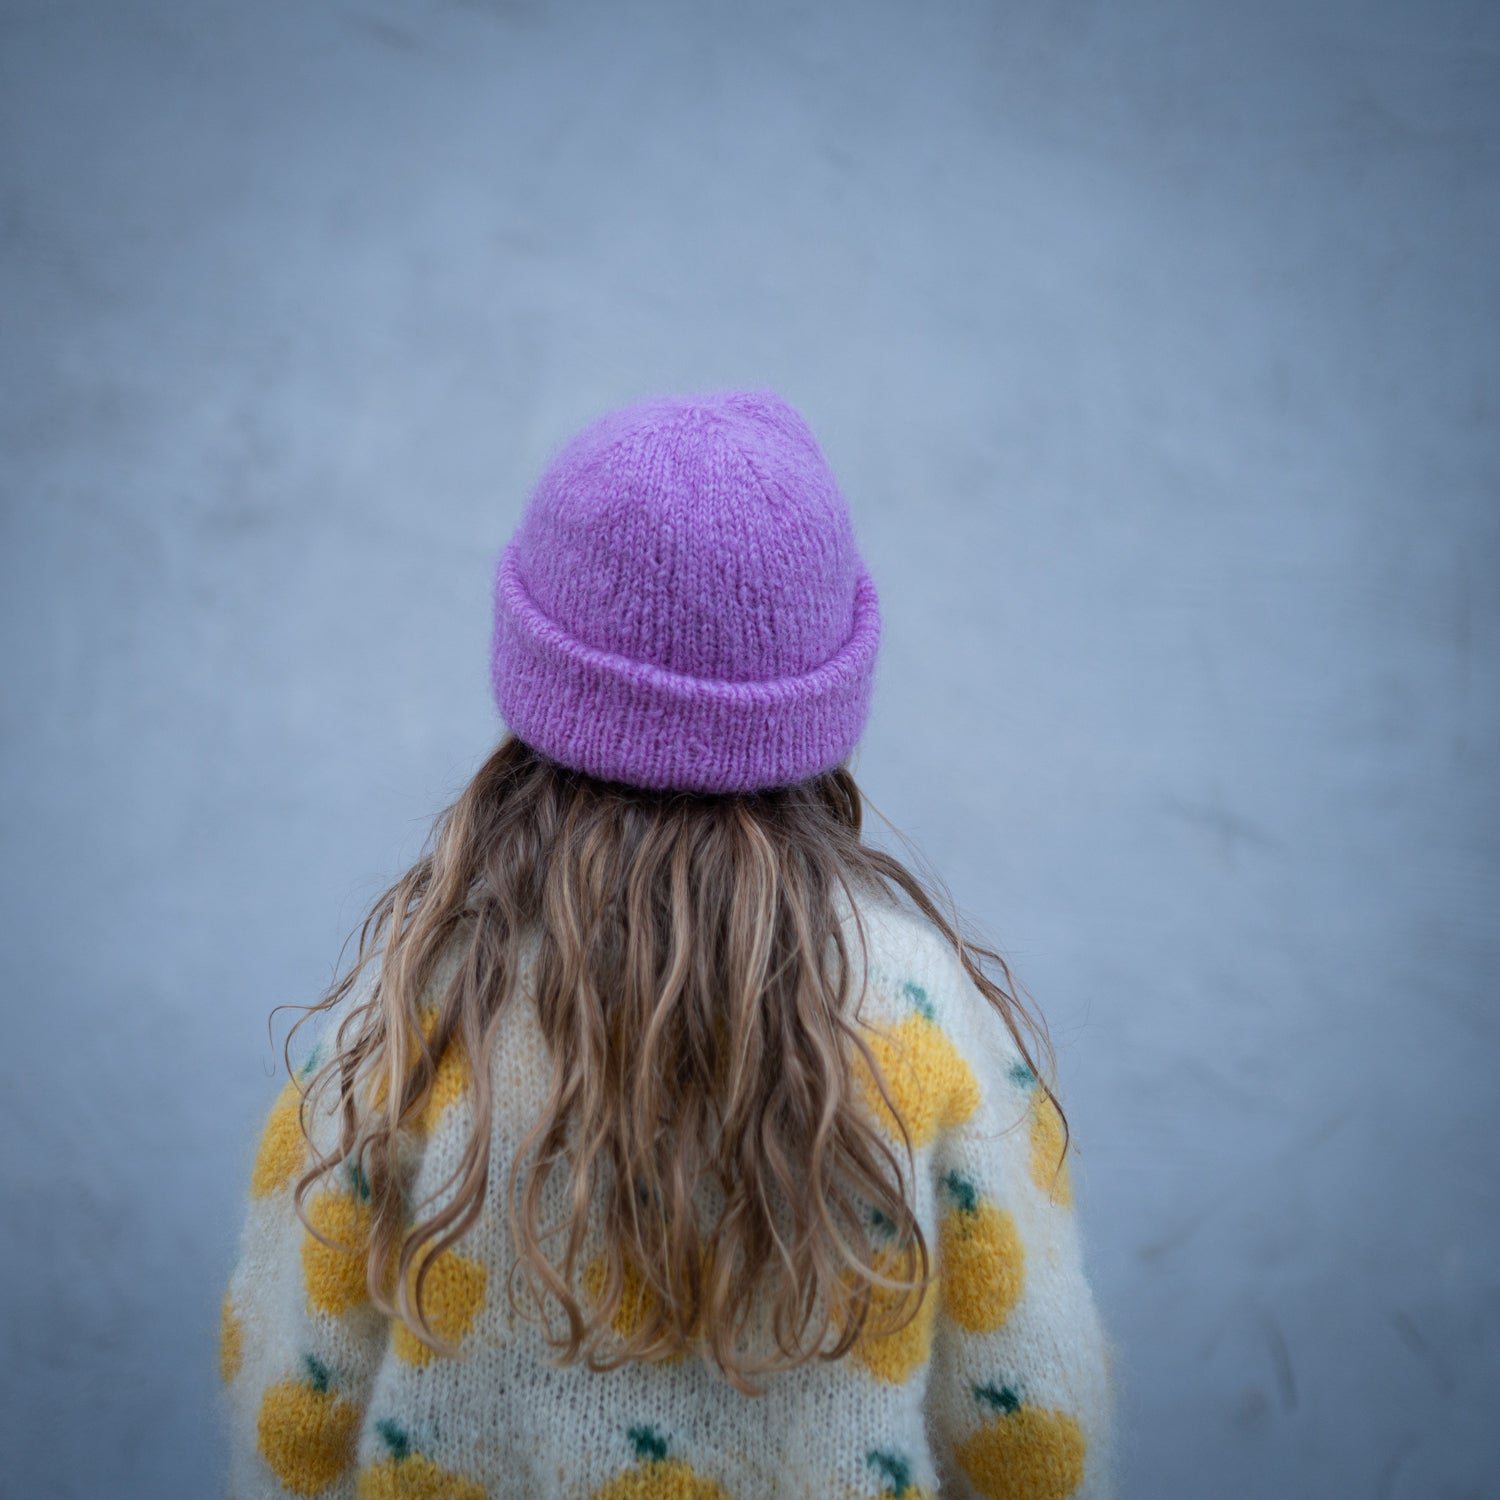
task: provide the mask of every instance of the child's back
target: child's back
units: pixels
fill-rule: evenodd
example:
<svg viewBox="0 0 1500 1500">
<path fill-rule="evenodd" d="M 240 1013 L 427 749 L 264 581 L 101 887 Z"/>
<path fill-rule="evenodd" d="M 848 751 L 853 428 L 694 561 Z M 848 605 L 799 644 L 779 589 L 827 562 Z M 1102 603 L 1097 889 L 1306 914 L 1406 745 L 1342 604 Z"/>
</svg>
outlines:
<svg viewBox="0 0 1500 1500">
<path fill-rule="evenodd" d="M 875 642 L 874 600 L 831 481 L 801 421 L 773 397 L 738 394 L 617 413 L 553 467 L 498 575 L 494 688 L 514 729 L 446 819 L 435 848 L 377 907 L 387 942 L 328 995 L 331 1024 L 272 1110 L 256 1156 L 240 1257 L 225 1296 L 222 1359 L 232 1423 L 232 1496 L 485 1497 L 1098 1497 L 1112 1494 L 1106 1344 L 1083 1271 L 1059 1114 L 1020 1037 L 1020 1004 L 962 957 L 905 868 L 859 842 L 859 793 L 840 762 L 862 728 Z M 643 536 L 641 508 L 687 489 L 698 525 L 741 540 L 715 574 L 653 508 L 670 600 L 609 604 L 599 559 L 630 558 Z M 812 558 L 823 587 L 789 618 Z M 549 515 L 556 567 L 537 565 L 539 528 Z M 771 557 L 728 578 L 724 564 L 760 547 Z M 879 877 L 904 888 L 935 920 L 899 906 Z M 577 523 L 580 475 L 598 513 Z M 703 589 L 724 591 L 716 621 Z M 745 473 L 759 508 L 746 520 Z"/>
</svg>

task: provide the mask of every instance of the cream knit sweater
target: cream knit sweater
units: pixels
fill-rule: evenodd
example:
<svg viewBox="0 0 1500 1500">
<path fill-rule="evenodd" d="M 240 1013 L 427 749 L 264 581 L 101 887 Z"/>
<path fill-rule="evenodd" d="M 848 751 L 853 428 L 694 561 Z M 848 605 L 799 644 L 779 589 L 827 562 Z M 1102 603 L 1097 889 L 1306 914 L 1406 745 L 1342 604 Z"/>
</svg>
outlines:
<svg viewBox="0 0 1500 1500">
<path fill-rule="evenodd" d="M 721 1500 L 985 1497 L 1008 1500 L 1107 1500 L 1114 1495 L 1108 1344 L 1086 1279 L 1067 1166 L 1055 1175 L 1061 1125 L 1003 1026 L 938 933 L 922 918 L 884 905 L 860 907 L 870 948 L 864 1017 L 881 1070 L 917 1147 L 916 1207 L 940 1278 L 906 1329 L 858 1343 L 848 1357 L 770 1377 L 764 1395 L 742 1397 L 710 1366 L 692 1357 L 602 1373 L 552 1365 L 537 1325 L 513 1313 L 505 1289 L 514 1256 L 500 1203 L 511 1158 L 543 1098 L 550 1064 L 531 1007 L 510 1005 L 491 1061 L 495 1103 L 489 1189 L 483 1216 L 435 1261 L 423 1288 L 434 1327 L 461 1345 L 458 1358 L 441 1357 L 365 1300 L 363 1260 L 328 1248 L 306 1232 L 291 1206 L 291 1185 L 303 1162 L 295 1083 L 288 1079 L 248 1160 L 249 1203 L 222 1310 L 221 1366 L 230 1438 L 229 1500 L 300 1494 L 335 1500 Z M 455 1046 L 444 1059 L 410 1152 L 410 1188 L 419 1203 L 446 1178 L 470 1129 L 467 1060 Z M 356 1243 L 367 1216 L 355 1173 L 310 1192 L 308 1214 L 342 1244 Z M 429 1019 L 459 960 L 454 951 L 428 988 Z M 311 1124 L 320 1146 L 337 1139 L 331 1114 Z M 860 942 L 850 927 L 854 995 L 860 991 Z M 894 1123 L 868 1086 L 867 1103 L 888 1130 Z"/>
</svg>

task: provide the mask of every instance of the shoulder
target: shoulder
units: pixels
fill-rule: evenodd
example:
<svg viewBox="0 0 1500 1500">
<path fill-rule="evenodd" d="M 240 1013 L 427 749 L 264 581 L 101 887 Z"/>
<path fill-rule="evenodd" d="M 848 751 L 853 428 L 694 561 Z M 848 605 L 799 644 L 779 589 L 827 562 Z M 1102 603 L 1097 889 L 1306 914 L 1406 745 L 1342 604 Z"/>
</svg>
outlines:
<svg viewBox="0 0 1500 1500">
<path fill-rule="evenodd" d="M 950 940 L 924 914 L 891 903 L 867 901 L 857 907 L 858 920 L 864 931 L 869 1007 L 879 1014 L 892 1008 L 901 1014 L 915 1007 L 943 1028 L 956 1047 L 988 1072 L 1007 1073 L 1022 1061 L 1020 1051 L 999 1013 L 980 990 Z M 848 926 L 852 968 L 860 973 L 860 934 L 852 915 Z"/>
<path fill-rule="evenodd" d="M 882 1077 L 889 1101 L 871 1102 L 877 1116 L 889 1129 L 892 1109 L 903 1122 L 914 1145 L 937 1144 L 957 1131 L 967 1137 L 1012 1135 L 1004 1149 L 1015 1154 L 1014 1131 L 1031 1110 L 1034 1079 L 1006 1020 L 975 982 L 963 960 L 941 929 L 919 912 L 887 907 L 859 913 L 866 961 L 865 983 L 855 1016 Z M 858 929 L 848 941 L 858 968 L 860 948 Z"/>
</svg>

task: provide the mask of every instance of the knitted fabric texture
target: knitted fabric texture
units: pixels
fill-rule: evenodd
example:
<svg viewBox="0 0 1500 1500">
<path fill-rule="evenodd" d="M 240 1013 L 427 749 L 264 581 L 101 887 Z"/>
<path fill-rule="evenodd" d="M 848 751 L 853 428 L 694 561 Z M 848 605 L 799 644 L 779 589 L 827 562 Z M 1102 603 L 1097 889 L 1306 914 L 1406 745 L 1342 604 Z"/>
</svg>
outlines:
<svg viewBox="0 0 1500 1500">
<path fill-rule="evenodd" d="M 648 788 L 741 792 L 795 783 L 840 763 L 858 741 L 866 722 L 881 628 L 876 590 L 858 552 L 847 505 L 807 423 L 770 390 L 653 397 L 602 416 L 568 443 L 545 471 L 496 567 L 490 677 L 499 714 L 516 734 L 546 756 L 592 775 Z"/>
<path fill-rule="evenodd" d="M 847 1357 L 771 1376 L 764 1394 L 746 1398 L 696 1355 L 602 1373 L 553 1365 L 537 1325 L 512 1311 L 506 1285 L 515 1260 L 499 1188 L 546 1094 L 551 1068 L 525 983 L 506 1009 L 489 1064 L 494 1088 L 490 1188 L 481 1217 L 434 1261 L 424 1288 L 433 1326 L 459 1349 L 445 1358 L 367 1301 L 362 1257 L 324 1246 L 298 1222 L 290 1189 L 305 1160 L 293 1080 L 270 1109 L 253 1163 L 239 1255 L 223 1299 L 220 1362 L 230 1435 L 231 1500 L 315 1494 L 328 1500 L 764 1500 L 769 1497 L 923 1500 L 1107 1500 L 1114 1495 L 1112 1396 L 1107 1343 L 1086 1276 L 1058 1117 L 1001 1023 L 935 929 L 913 914 L 875 905 L 861 911 L 870 948 L 863 976 L 858 935 L 848 928 L 854 984 L 880 1072 L 915 1145 L 914 1206 L 933 1253 L 936 1279 L 909 1325 L 885 1336 L 862 1336 Z M 452 1172 L 473 1124 L 469 1058 L 449 1053 L 411 1143 L 406 1190 L 420 1203 Z M 347 1170 L 308 1194 L 309 1217 L 343 1245 L 358 1246 L 369 1225 L 360 1173 Z M 457 945 L 429 982 L 429 1018 L 462 958 Z M 884 1129 L 896 1128 L 868 1073 L 859 1075 L 863 1098 Z M 332 1110 L 310 1121 L 320 1146 L 338 1139 Z"/>
</svg>

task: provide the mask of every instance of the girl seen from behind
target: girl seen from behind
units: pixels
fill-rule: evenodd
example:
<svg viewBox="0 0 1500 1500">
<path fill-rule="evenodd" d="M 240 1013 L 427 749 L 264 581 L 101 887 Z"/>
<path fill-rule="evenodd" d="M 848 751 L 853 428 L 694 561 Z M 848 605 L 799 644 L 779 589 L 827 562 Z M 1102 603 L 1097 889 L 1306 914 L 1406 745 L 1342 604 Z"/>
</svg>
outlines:
<svg viewBox="0 0 1500 1500">
<path fill-rule="evenodd" d="M 566 445 L 544 472 L 496 569 L 490 677 L 507 734 L 435 828 L 421 859 L 381 897 L 360 928 L 357 959 L 309 1012 L 324 1023 L 314 1048 L 290 1073 L 255 1148 L 239 1257 L 224 1293 L 221 1351 L 235 1500 L 268 1496 L 759 1500 L 763 1497 L 1111 1497 L 1108 1346 L 1086 1277 L 1069 1176 L 1067 1124 L 1040 1061 L 1051 1052 L 999 954 L 964 937 L 906 865 L 862 841 L 863 799 L 847 763 L 866 723 L 880 632 L 877 598 L 839 488 L 803 419 L 773 392 L 739 391 L 644 400 L 600 418 Z"/>
</svg>

